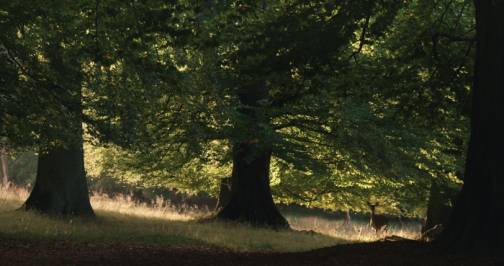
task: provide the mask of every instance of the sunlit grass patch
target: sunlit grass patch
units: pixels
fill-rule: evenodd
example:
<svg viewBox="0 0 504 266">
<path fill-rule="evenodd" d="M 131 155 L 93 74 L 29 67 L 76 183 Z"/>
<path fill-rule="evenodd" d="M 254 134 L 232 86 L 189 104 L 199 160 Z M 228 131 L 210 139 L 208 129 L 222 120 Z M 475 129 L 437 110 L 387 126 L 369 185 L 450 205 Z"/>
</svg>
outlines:
<svg viewBox="0 0 504 266">
<path fill-rule="evenodd" d="M 11 187 L 7 188 L 0 185 L 0 212 L 7 210 L 11 210 L 17 208 L 19 208 L 23 201 L 26 200 L 29 194 L 27 190 L 23 188 Z"/>
<path fill-rule="evenodd" d="M 179 207 L 175 207 L 161 197 L 157 198 L 152 207 L 144 203 L 136 203 L 130 195 L 121 195 L 111 198 L 102 194 L 94 194 L 90 200 L 94 210 L 110 212 L 147 218 L 156 218 L 168 220 L 185 221 L 193 220 L 205 217 L 211 215 L 210 211 L 200 209 L 190 206 L 186 206 L 182 209 Z"/>
<path fill-rule="evenodd" d="M 380 232 L 378 235 L 370 226 L 368 220 L 363 221 L 357 220 L 353 220 L 348 224 L 343 224 L 343 220 L 339 219 L 329 219 L 311 216 L 303 216 L 287 215 L 286 217 L 293 229 L 298 230 L 312 230 L 319 233 L 341 239 L 354 242 L 369 242 L 378 240 L 387 236 L 392 236 L 392 235 L 414 240 L 420 238 L 421 224 L 416 222 L 391 223 L 388 230 L 385 232 Z"/>
<path fill-rule="evenodd" d="M 213 245 L 241 251 L 302 251 L 350 242 L 363 242 L 374 241 L 388 235 L 395 235 L 411 239 L 417 239 L 420 234 L 420 223 L 391 224 L 389 231 L 385 234 L 378 235 L 371 229 L 366 221 L 353 220 L 349 225 L 343 225 L 343 220 L 322 218 L 315 216 L 297 216 L 293 214 L 285 215 L 294 230 L 306 232 L 287 231 L 276 231 L 254 228 L 248 226 L 221 222 L 198 222 L 199 218 L 211 215 L 210 211 L 187 207 L 183 211 L 160 198 L 153 206 L 135 203 L 129 196 L 120 196 L 113 198 L 109 198 L 104 195 L 95 195 L 91 197 L 91 202 L 97 215 L 97 219 L 56 219 L 30 212 L 13 211 L 19 208 L 28 195 L 26 190 L 18 188 L 0 189 L 0 237 L 50 239 L 80 240 L 91 241 L 129 241 L 147 243 L 182 245 Z M 321 234 L 312 234 L 311 230 Z"/>
<path fill-rule="evenodd" d="M 0 213 L 0 236 L 12 238 L 57 239 L 85 241 L 126 241 L 150 244 L 193 245 L 213 245 L 241 251 L 256 251 L 260 250 L 279 251 L 297 251 L 306 250 L 339 244 L 338 240 L 330 237 L 318 235 L 312 235 L 291 231 L 281 231 L 277 232 L 269 230 L 252 228 L 247 226 L 217 222 L 209 223 L 200 223 L 193 221 L 173 221 L 154 218 L 149 219 L 133 216 L 98 210 L 96 220 L 68 219 L 55 219 L 29 212 L 12 211 Z"/>
<path fill-rule="evenodd" d="M 30 212 L 12 211 L 21 205 L 24 199 L 11 195 L 4 195 L 0 200 L 0 237 L 39 239 L 56 239 L 84 241 L 129 241 L 134 242 L 179 245 L 212 245 L 242 251 L 302 251 L 344 243 L 344 240 L 317 234 L 310 234 L 288 230 L 280 231 L 253 228 L 248 226 L 221 222 L 199 222 L 195 219 L 202 213 L 190 213 L 180 214 L 174 208 L 166 207 L 151 208 L 144 205 L 133 206 L 135 204 L 126 198 L 114 201 L 104 198 L 91 198 L 97 215 L 97 219 L 56 219 Z M 114 210 L 114 205 L 118 211 Z"/>
</svg>

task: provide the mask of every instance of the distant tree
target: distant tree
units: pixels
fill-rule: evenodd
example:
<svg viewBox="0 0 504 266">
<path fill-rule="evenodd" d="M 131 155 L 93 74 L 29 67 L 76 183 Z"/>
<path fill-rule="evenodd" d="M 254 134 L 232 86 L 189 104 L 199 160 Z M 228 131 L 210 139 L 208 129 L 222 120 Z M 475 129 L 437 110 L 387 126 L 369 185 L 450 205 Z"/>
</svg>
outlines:
<svg viewBox="0 0 504 266">
<path fill-rule="evenodd" d="M 3 186 L 7 186 L 9 183 L 8 165 L 6 149 L 4 147 L 0 147 L 0 165 L 2 178 L 1 181 Z"/>
<path fill-rule="evenodd" d="M 487 253 L 495 252 L 500 254 L 504 248 L 504 163 L 502 153 L 504 146 L 503 134 L 504 110 L 504 1 L 475 0 L 476 14 L 476 36 L 477 46 L 475 70 L 473 88 L 473 97 L 471 119 L 471 134 L 467 156 L 463 187 L 455 206 L 449 222 L 439 241 L 445 248 L 458 252 L 465 252 L 469 251 Z"/>
<path fill-rule="evenodd" d="M 229 177 L 224 177 L 220 183 L 218 198 L 218 199 L 215 210 L 218 211 L 228 204 L 231 192 L 231 178 Z"/>
<path fill-rule="evenodd" d="M 449 219 L 453 203 L 457 196 L 459 191 L 448 186 L 444 184 L 439 184 L 437 180 L 433 180 L 431 183 L 429 197 L 427 206 L 427 210 L 425 223 L 422 227 L 422 233 L 436 226 L 442 225 L 444 226 Z"/>
<path fill-rule="evenodd" d="M 404 188 L 388 192 L 408 208 L 424 209 L 417 214 L 422 216 L 427 206 L 427 212 L 429 223 L 438 223 L 444 219 L 440 216 L 448 215 L 442 209 L 450 209 L 450 194 L 459 190 L 461 185 L 460 174 L 463 170 L 464 156 L 468 135 L 468 118 L 471 106 L 470 101 L 471 97 L 469 87 L 471 83 L 474 47 L 473 32 L 474 26 L 472 0 L 443 1 L 427 1 L 410 1 L 401 9 L 391 27 L 369 55 L 360 57 L 361 63 L 356 67 L 364 72 L 357 80 L 367 85 L 369 97 L 360 97 L 372 103 L 374 113 L 382 114 L 381 123 L 377 130 L 361 133 L 371 147 L 382 144 L 385 161 L 390 167 L 382 169 L 380 176 L 381 181 L 391 180 L 389 170 L 399 176 L 396 180 Z M 377 142 L 371 142 L 376 136 L 378 130 L 386 130 L 382 140 Z M 375 190 L 379 194 L 391 188 L 386 186 L 382 188 L 377 186 Z M 408 179 L 413 180 L 413 187 L 403 185 Z M 397 148 L 405 152 L 388 155 Z M 411 171 L 405 167 L 411 164 L 415 165 Z M 389 140 L 397 139 L 403 140 L 395 143 Z M 364 146 L 367 154 L 372 153 Z"/>
</svg>

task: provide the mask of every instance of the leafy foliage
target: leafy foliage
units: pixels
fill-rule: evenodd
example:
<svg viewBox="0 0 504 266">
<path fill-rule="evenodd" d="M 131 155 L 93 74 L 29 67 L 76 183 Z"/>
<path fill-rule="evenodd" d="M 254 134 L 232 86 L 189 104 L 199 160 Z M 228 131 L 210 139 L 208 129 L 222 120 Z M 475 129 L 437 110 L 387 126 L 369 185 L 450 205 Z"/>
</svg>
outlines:
<svg viewBox="0 0 504 266">
<path fill-rule="evenodd" d="M 332 209 L 366 210 L 366 201 L 381 201 L 388 212 L 420 215 L 425 208 L 431 182 L 436 181 L 451 187 L 458 187 L 467 139 L 473 42 L 471 35 L 473 27 L 471 0 L 397 1 L 309 1 L 289 0 L 267 1 L 93 1 L 79 0 L 67 5 L 36 1 L 2 4 L 0 8 L 0 60 L 8 63 L 0 65 L 0 136 L 6 136 L 15 148 L 50 146 L 68 132 L 65 121 L 83 116 L 88 134 L 88 173 L 92 176 L 113 176 L 135 184 L 176 187 L 185 191 L 206 191 L 216 196 L 220 180 L 231 173 L 232 148 L 235 143 L 259 139 L 273 147 L 271 182 L 276 201 Z M 75 94 L 82 94 L 81 102 L 75 102 Z M 76 110 L 81 103 L 85 114 Z M 262 98 L 249 100 L 259 93 Z"/>
</svg>

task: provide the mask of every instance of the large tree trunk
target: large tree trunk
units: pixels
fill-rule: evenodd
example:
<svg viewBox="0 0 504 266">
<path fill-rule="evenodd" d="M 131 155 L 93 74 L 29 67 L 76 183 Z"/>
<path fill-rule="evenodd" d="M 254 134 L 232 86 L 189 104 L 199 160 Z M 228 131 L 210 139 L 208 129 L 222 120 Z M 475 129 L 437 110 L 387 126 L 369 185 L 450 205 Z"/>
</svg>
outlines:
<svg viewBox="0 0 504 266">
<path fill-rule="evenodd" d="M 267 89 L 265 84 L 261 82 L 243 88 L 239 93 L 240 102 L 247 107 L 240 110 L 247 122 L 247 128 L 249 132 L 248 139 L 235 142 L 233 148 L 233 167 L 231 179 L 231 189 L 228 202 L 217 214 L 218 219 L 235 221 L 247 223 L 256 226 L 260 226 L 274 228 L 288 228 L 288 223 L 275 206 L 270 188 L 270 181 L 269 177 L 271 156 L 271 144 L 264 137 L 263 127 L 269 123 L 269 118 L 263 116 L 256 111 L 260 108 L 259 102 L 267 96 Z"/>
<path fill-rule="evenodd" d="M 67 147 L 54 148 L 47 152 L 43 152 L 39 154 L 37 173 L 35 185 L 29 197 L 23 207 L 28 210 L 36 210 L 45 213 L 57 215 L 71 215 L 94 216 L 93 211 L 90 204 L 84 166 L 83 148 L 82 137 L 79 140 Z"/>
<path fill-rule="evenodd" d="M 476 10 L 477 49 L 473 95 L 473 106 L 471 120 L 471 136 L 469 146 L 463 187 L 447 227 L 439 240 L 440 244 L 457 252 L 501 252 L 504 247 L 504 159 L 503 155 L 504 145 L 504 107 L 504 0 L 475 0 Z"/>
<path fill-rule="evenodd" d="M 231 192 L 229 200 L 226 206 L 219 212 L 217 217 L 221 219 L 243 222 L 256 226 L 262 226 L 276 228 L 284 228 L 288 227 L 288 223 L 275 206 L 270 189 L 269 177 L 271 150 L 263 147 L 258 147 L 258 144 L 252 143 L 241 143 L 234 148 L 232 177 L 231 184 Z"/>
<path fill-rule="evenodd" d="M 74 67 L 79 64 L 72 56 L 68 62 L 64 60 L 64 50 L 59 44 L 58 40 L 46 48 L 50 67 L 56 74 L 54 80 L 59 81 L 59 86 L 49 89 L 56 89 L 58 94 L 54 101 L 58 104 L 47 108 L 54 108 L 54 113 L 51 122 L 59 119 L 55 124 L 60 132 L 60 136 L 56 134 L 47 136 L 53 143 L 48 143 L 48 148 L 42 149 L 39 155 L 37 172 L 35 185 L 29 197 L 23 206 L 26 210 L 35 210 L 54 215 L 71 215 L 90 216 L 94 215 L 89 198 L 89 194 L 84 166 L 83 139 L 82 117 L 83 113 L 82 100 L 82 76 L 79 68 Z"/>
</svg>

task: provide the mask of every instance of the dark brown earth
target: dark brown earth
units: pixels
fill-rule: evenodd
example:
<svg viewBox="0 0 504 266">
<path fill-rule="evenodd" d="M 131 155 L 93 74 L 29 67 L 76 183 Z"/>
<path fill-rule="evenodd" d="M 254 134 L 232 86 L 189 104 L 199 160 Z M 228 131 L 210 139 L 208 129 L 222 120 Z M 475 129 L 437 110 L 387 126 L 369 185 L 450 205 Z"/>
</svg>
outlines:
<svg viewBox="0 0 504 266">
<path fill-rule="evenodd" d="M 388 265 L 500 265 L 504 265 L 504 257 L 486 257 L 436 254 L 425 244 L 411 241 L 383 242 L 343 245 L 299 253 L 246 253 L 211 247 L 180 247 L 123 243 L 106 243 L 67 241 L 29 240 L 12 240 L 0 239 L 0 265 L 280 265 L 284 266 L 293 265 Z"/>
</svg>

